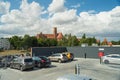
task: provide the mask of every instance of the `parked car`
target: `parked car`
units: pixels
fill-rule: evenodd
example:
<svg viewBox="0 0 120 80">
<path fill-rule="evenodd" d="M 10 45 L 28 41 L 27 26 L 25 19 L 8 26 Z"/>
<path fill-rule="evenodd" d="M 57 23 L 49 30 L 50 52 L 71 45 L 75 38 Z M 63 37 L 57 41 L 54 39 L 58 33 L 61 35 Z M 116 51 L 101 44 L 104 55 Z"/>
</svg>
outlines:
<svg viewBox="0 0 120 80">
<path fill-rule="evenodd" d="M 74 57 L 74 54 L 69 52 L 63 52 L 63 54 L 65 54 L 67 56 L 68 60 L 73 61 Z"/>
<path fill-rule="evenodd" d="M 120 64 L 120 54 L 110 54 L 102 57 L 102 62 L 106 63 L 104 64 L 112 63 L 116 63 Z"/>
<path fill-rule="evenodd" d="M 44 61 L 43 67 L 48 67 L 52 64 L 51 63 L 50 59 L 45 56 L 40 56 L 40 57 L 42 61 L 43 63 Z"/>
<path fill-rule="evenodd" d="M 1 60 L 0 61 L 0 68 L 3 67 Z"/>
<path fill-rule="evenodd" d="M 39 68 L 43 67 L 43 63 L 42 59 L 36 56 L 32 57 L 32 58 L 34 62 L 35 67 L 39 67 Z"/>
<path fill-rule="evenodd" d="M 14 58 L 10 63 L 10 68 L 14 68 L 18 69 L 22 71 L 28 69 L 33 69 L 34 67 L 33 59 L 30 57 L 17 57 L 19 58 Z"/>
<path fill-rule="evenodd" d="M 48 57 L 51 61 L 58 61 L 59 63 L 68 61 L 68 59 L 66 55 L 61 53 L 55 53 L 57 54 L 52 54 L 52 55 Z"/>
<path fill-rule="evenodd" d="M 14 59 L 14 56 L 10 55 L 6 56 L 5 56 L 1 59 L 1 63 L 3 67 L 9 67 L 10 66 L 10 62 Z"/>
</svg>

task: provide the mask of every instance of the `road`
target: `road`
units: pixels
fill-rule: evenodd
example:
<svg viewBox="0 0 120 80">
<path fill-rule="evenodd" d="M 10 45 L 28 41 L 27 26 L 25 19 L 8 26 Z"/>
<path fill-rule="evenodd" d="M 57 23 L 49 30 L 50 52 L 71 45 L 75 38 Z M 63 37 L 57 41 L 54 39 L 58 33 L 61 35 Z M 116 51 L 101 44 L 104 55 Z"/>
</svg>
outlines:
<svg viewBox="0 0 120 80">
<path fill-rule="evenodd" d="M 52 62 L 52 66 L 49 68 L 45 68 L 37 69 L 39 68 L 34 68 L 34 70 L 27 70 L 22 72 L 22 71 L 14 69 L 6 68 L 8 69 L 0 69 L 0 80 L 56 80 L 57 78 L 66 74 L 75 74 L 75 66 L 76 64 L 80 64 L 80 75 L 89 77 L 95 80 L 120 80 L 120 65 L 116 64 L 111 64 L 105 65 L 107 64 L 101 64 L 99 63 L 99 59 L 90 59 L 78 58 L 80 59 L 76 58 L 78 59 L 73 60 L 75 61 L 63 63 Z"/>
</svg>

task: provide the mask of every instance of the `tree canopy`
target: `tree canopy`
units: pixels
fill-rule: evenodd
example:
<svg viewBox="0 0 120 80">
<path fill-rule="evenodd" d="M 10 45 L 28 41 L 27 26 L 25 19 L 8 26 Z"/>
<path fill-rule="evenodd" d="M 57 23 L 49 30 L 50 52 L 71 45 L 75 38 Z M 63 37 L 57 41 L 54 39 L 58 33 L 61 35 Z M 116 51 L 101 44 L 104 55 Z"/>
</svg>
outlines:
<svg viewBox="0 0 120 80">
<path fill-rule="evenodd" d="M 74 35 L 69 34 L 65 34 L 62 39 L 63 40 L 59 40 L 59 41 L 56 39 L 41 38 L 38 39 L 34 36 L 30 36 L 26 34 L 25 36 L 24 34 L 24 37 L 17 36 L 13 36 L 10 38 L 9 39 L 11 46 L 12 49 L 28 49 L 32 47 L 43 47 L 58 46 L 79 46 L 84 43 L 86 43 L 90 46 L 93 44 L 99 44 L 97 45 L 106 44 L 107 42 L 106 38 L 103 42 L 101 42 L 99 41 L 98 43 L 95 37 L 86 37 L 86 34 L 82 34 L 84 35 L 79 39 Z M 112 44 L 119 45 L 120 45 L 120 41 L 112 41 Z"/>
</svg>

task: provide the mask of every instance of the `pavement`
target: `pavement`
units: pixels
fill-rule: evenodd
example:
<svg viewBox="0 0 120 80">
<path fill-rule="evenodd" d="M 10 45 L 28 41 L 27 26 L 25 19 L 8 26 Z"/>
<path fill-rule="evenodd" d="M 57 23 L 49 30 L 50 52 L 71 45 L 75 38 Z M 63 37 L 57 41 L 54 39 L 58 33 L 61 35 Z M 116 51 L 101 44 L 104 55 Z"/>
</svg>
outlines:
<svg viewBox="0 0 120 80">
<path fill-rule="evenodd" d="M 62 63 L 52 62 L 52 63 L 51 67 L 47 68 L 43 68 L 39 69 L 40 68 L 34 68 L 34 70 L 27 70 L 22 72 L 22 71 L 16 69 L 12 69 L 8 68 L 6 69 L 0 68 L 0 80 L 56 80 L 58 77 L 63 76 L 67 74 L 75 74 L 75 65 L 78 64 L 80 65 L 80 75 L 92 78 L 94 80 L 120 80 L 120 64 L 101 64 L 99 63 L 99 59 L 94 59 L 86 58 L 88 59 L 80 58 L 75 58 L 75 60 L 71 62 Z"/>
</svg>

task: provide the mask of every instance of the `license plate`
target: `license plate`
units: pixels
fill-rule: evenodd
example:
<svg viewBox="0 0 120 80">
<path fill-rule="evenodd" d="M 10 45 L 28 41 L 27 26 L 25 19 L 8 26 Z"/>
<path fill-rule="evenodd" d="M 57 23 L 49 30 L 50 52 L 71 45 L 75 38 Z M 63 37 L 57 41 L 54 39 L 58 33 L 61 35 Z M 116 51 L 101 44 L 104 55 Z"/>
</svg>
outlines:
<svg viewBox="0 0 120 80">
<path fill-rule="evenodd" d="M 32 65 L 32 63 L 27 63 L 30 65 Z"/>
</svg>

